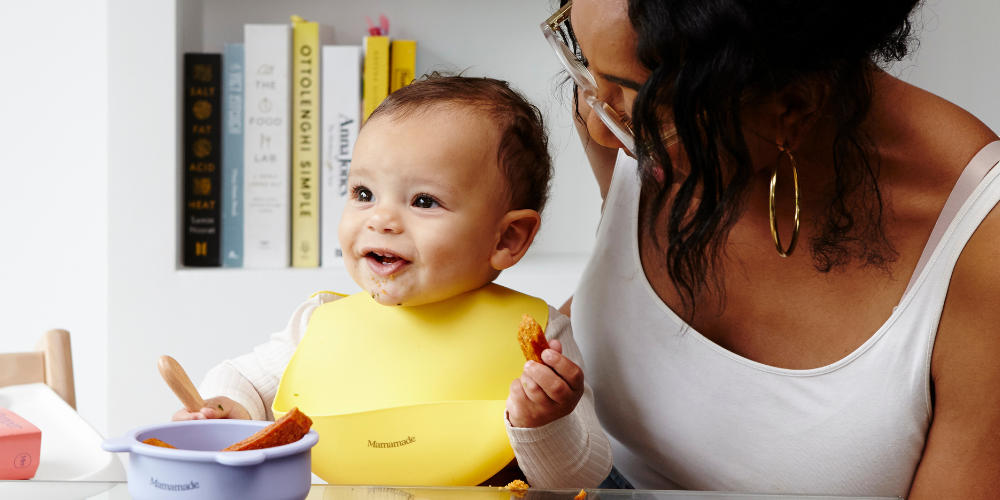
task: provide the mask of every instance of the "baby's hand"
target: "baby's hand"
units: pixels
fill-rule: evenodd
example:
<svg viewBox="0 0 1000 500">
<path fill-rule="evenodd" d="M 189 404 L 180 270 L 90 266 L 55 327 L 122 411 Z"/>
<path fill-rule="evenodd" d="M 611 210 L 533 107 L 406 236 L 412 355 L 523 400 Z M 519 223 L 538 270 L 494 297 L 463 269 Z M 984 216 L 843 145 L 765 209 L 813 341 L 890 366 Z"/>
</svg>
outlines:
<svg viewBox="0 0 1000 500">
<path fill-rule="evenodd" d="M 251 418 L 247 410 L 238 403 L 226 397 L 216 397 L 205 400 L 205 407 L 201 408 L 199 412 L 190 412 L 183 408 L 177 411 L 173 416 L 172 421 L 202 420 L 207 419 L 241 419 L 250 420 Z"/>
<path fill-rule="evenodd" d="M 571 413 L 578 403 L 584 392 L 584 373 L 577 365 L 561 354 L 561 343 L 557 340 L 552 340 L 541 356 L 546 365 L 531 361 L 526 363 L 521 377 L 512 383 L 506 405 L 509 421 L 512 426 L 531 428 L 543 426 Z"/>
</svg>

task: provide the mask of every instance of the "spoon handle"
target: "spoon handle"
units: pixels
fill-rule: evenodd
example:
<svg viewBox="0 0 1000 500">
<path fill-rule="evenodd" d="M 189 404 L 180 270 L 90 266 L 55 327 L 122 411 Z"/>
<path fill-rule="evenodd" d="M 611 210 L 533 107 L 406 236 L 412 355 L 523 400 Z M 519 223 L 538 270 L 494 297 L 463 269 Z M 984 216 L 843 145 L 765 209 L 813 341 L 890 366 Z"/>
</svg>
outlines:
<svg viewBox="0 0 1000 500">
<path fill-rule="evenodd" d="M 171 356 L 161 356 L 158 361 L 158 365 L 159 371 L 163 379 L 189 412 L 198 412 L 205 404 L 197 390 L 181 366 Z"/>
</svg>

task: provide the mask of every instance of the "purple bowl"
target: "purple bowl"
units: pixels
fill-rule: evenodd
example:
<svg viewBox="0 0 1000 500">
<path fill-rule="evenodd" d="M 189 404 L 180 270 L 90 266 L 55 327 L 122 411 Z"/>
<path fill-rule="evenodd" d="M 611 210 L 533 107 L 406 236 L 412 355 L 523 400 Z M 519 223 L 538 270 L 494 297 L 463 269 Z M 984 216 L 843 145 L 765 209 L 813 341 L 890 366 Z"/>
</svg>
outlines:
<svg viewBox="0 0 1000 500">
<path fill-rule="evenodd" d="M 222 498 L 238 498 L 242 500 L 302 500 L 308 495 L 311 481 L 311 448 L 318 442 L 319 436 L 313 429 L 296 443 L 258 450 L 231 452 L 218 451 L 252 435 L 271 422 L 236 420 L 203 420 L 160 424 L 130 430 L 121 437 L 104 440 L 101 447 L 108 452 L 129 452 L 128 490 L 134 500 L 176 500 L 182 491 L 184 499 L 199 500 L 218 500 Z M 155 437 L 180 449 L 170 449 L 143 444 L 143 440 Z"/>
</svg>

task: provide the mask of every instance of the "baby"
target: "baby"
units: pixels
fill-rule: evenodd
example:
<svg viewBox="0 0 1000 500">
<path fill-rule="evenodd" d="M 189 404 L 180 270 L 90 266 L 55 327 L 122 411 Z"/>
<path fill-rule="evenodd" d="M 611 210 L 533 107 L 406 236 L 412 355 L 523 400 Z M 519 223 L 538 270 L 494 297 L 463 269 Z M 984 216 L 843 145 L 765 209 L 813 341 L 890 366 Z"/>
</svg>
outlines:
<svg viewBox="0 0 1000 500">
<path fill-rule="evenodd" d="M 345 298 L 378 302 L 377 308 L 418 307 L 450 300 L 489 287 L 502 271 L 514 265 L 524 256 L 539 229 L 552 169 L 540 112 L 504 82 L 486 78 L 446 77 L 434 74 L 392 93 L 367 120 L 355 145 L 349 179 L 350 198 L 343 213 L 338 234 L 349 276 L 371 296 Z M 606 454 L 610 448 L 594 415 L 590 388 L 584 386 L 581 356 L 572 338 L 569 318 L 548 305 L 548 323 L 545 333 L 551 347 L 541 355 L 545 364 L 526 362 L 521 377 L 510 384 L 504 418 L 511 443 L 522 469 L 534 486 L 552 483 L 545 478 L 546 460 L 568 462 L 591 446 Z M 343 298 L 334 293 L 319 293 L 297 308 L 286 328 L 248 354 L 222 363 L 209 372 L 199 389 L 207 406 L 194 414 L 181 408 L 172 419 L 178 420 L 227 418 L 273 420 L 272 408 L 281 378 L 304 336 L 317 309 Z M 546 425 L 559 420 L 586 429 L 591 438 L 578 450 L 546 450 Z M 504 333 L 516 347 L 516 326 Z"/>
</svg>

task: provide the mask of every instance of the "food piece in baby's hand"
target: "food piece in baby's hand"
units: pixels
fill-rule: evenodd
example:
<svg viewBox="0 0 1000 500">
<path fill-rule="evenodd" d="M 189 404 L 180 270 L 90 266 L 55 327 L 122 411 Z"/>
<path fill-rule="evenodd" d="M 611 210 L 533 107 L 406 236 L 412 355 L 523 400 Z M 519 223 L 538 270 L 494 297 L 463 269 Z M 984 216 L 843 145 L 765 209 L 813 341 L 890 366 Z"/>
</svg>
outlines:
<svg viewBox="0 0 1000 500">
<path fill-rule="evenodd" d="M 145 444 L 160 447 L 174 449 L 178 449 L 171 445 L 156 438 L 149 438 L 141 442 Z"/>
<path fill-rule="evenodd" d="M 224 452 L 254 450 L 279 446 L 295 442 L 302 438 L 309 430 L 312 423 L 311 419 L 296 408 L 292 408 L 288 413 L 270 425 L 246 439 L 222 450 Z"/>
<path fill-rule="evenodd" d="M 528 314 L 523 314 L 518 333 L 518 340 L 523 354 L 526 359 L 544 364 L 540 357 L 542 352 L 549 347 L 542 330 L 539 324 Z"/>
</svg>

